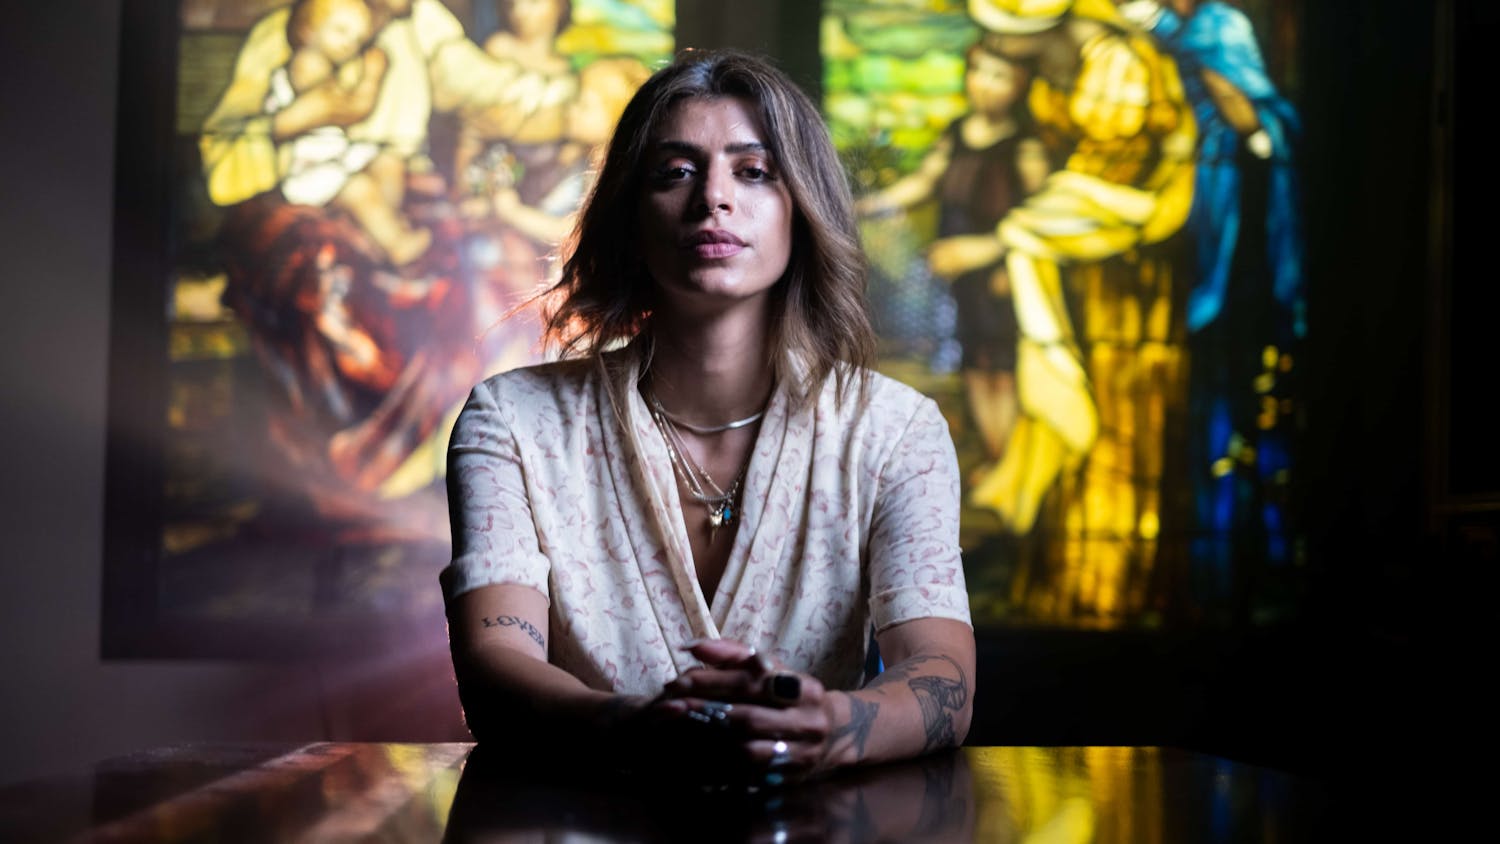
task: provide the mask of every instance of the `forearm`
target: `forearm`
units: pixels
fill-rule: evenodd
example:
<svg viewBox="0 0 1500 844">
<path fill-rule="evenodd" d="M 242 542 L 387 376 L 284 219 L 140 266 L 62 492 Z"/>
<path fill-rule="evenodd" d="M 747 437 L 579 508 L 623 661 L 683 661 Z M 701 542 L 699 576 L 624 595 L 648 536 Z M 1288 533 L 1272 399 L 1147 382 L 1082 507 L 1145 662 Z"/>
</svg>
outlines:
<svg viewBox="0 0 1500 844">
<path fill-rule="evenodd" d="M 466 719 L 476 739 L 485 743 L 545 740 L 550 744 L 561 745 L 597 743 L 607 737 L 624 713 L 643 704 L 645 700 L 591 689 L 567 671 L 507 645 L 494 645 L 465 651 L 454 650 L 454 666 Z"/>
<path fill-rule="evenodd" d="M 830 758 L 835 767 L 903 759 L 961 745 L 967 735 L 972 715 L 973 669 L 942 653 L 916 653 L 890 667 L 859 691 L 831 694 Z"/>
<path fill-rule="evenodd" d="M 448 618 L 454 669 L 468 725 L 476 738 L 485 743 L 545 742 L 552 747 L 575 744 L 584 746 L 610 731 L 620 716 L 640 707 L 637 701 L 590 688 L 576 676 L 548 662 L 549 624 L 547 599 L 541 591 L 518 584 L 495 584 L 471 590 L 449 600 Z M 457 476 L 464 476 L 463 466 L 457 467 Z"/>
</svg>

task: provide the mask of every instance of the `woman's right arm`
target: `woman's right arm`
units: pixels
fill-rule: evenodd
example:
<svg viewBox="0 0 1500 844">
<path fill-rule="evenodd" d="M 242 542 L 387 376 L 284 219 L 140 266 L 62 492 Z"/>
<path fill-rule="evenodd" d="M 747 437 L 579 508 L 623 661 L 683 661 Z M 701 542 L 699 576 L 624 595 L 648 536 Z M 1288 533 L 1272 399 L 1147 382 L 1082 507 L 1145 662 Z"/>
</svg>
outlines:
<svg viewBox="0 0 1500 844">
<path fill-rule="evenodd" d="M 590 689 L 574 676 L 547 662 L 548 598 L 531 587 L 513 584 L 492 584 L 471 590 L 450 600 L 448 610 L 450 643 L 459 692 L 468 725 L 476 739 L 485 743 L 510 743 L 544 736 L 548 746 L 580 742 L 595 746 L 613 734 L 624 716 L 644 707 L 648 701 Z"/>
<path fill-rule="evenodd" d="M 453 664 L 466 720 L 475 738 L 483 743 L 540 745 L 551 751 L 570 746 L 595 753 L 650 721 L 649 700 L 591 689 L 570 673 L 547 662 L 550 644 L 548 582 L 552 564 L 541 548 L 522 450 L 512 434 L 514 420 L 502 408 L 490 383 L 474 388 L 455 425 L 449 442 L 447 481 L 454 559 L 443 577 Z"/>
</svg>

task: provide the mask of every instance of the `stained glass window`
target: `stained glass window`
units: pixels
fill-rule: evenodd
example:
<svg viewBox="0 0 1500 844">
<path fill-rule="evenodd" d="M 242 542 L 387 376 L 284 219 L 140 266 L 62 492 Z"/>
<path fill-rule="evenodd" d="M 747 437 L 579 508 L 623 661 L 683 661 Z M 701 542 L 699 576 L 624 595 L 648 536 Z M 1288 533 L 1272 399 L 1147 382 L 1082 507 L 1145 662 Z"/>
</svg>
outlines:
<svg viewBox="0 0 1500 844">
<path fill-rule="evenodd" d="M 552 249 L 564 237 L 592 177 L 594 159 L 633 90 L 674 50 L 675 4 L 669 0 L 184 0 L 179 15 L 172 262 L 167 324 L 169 361 L 158 587 L 160 605 L 181 618 L 294 631 L 297 623 L 393 608 L 429 616 L 442 613 L 436 577 L 447 556 L 446 502 L 441 478 L 447 435 L 469 389 L 489 374 L 543 359 L 535 317 L 503 318 L 552 276 Z"/>
<path fill-rule="evenodd" d="M 963 547 L 975 616 L 982 623 L 1105 627 L 1280 620 L 1294 613 L 1304 565 L 1295 510 L 1300 344 L 1306 333 L 1297 162 L 1301 127 L 1290 89 L 1295 18 L 1286 2 L 1051 0 L 829 0 L 823 22 L 825 111 L 857 191 L 862 230 L 872 263 L 872 302 L 882 339 L 881 368 L 936 398 L 950 423 L 964 475 Z"/>
</svg>

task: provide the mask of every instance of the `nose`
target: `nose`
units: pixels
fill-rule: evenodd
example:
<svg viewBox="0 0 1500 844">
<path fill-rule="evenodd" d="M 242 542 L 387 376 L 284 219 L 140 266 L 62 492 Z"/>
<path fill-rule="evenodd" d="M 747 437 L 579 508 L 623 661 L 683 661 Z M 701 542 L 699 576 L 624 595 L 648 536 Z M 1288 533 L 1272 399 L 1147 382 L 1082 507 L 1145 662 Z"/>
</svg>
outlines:
<svg viewBox="0 0 1500 844">
<path fill-rule="evenodd" d="M 698 199 L 698 210 L 705 215 L 723 212 L 733 212 L 735 201 L 735 182 L 730 166 L 723 164 L 713 163 L 708 166 L 702 179 Z"/>
</svg>

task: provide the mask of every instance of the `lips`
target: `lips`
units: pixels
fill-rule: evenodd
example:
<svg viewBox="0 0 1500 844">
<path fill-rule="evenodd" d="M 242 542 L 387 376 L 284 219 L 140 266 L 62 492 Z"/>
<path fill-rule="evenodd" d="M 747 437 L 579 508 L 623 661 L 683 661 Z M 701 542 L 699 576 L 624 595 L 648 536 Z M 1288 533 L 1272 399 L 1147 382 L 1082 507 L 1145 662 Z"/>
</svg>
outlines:
<svg viewBox="0 0 1500 844">
<path fill-rule="evenodd" d="M 695 232 L 683 240 L 683 246 L 702 259 L 720 259 L 730 257 L 742 251 L 747 245 L 744 241 L 732 233 L 724 230 L 712 229 Z"/>
</svg>

